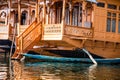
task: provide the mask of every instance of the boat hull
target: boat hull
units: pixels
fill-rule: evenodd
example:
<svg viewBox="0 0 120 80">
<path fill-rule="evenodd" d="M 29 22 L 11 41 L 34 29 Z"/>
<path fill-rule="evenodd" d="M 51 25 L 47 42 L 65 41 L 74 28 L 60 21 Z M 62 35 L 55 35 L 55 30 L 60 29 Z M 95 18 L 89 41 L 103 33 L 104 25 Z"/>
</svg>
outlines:
<svg viewBox="0 0 120 80">
<path fill-rule="evenodd" d="M 26 54 L 28 53 L 24 54 L 23 55 L 30 58 L 39 59 L 43 61 L 49 61 L 62 62 L 74 62 L 87 63 L 94 63 L 88 58 L 74 58 L 60 57 L 48 56 L 42 55 L 38 55 L 34 54 L 36 55 L 32 54 Z M 120 62 L 120 58 L 107 59 L 103 59 L 95 58 L 95 61 L 100 64 L 119 64 Z"/>
</svg>

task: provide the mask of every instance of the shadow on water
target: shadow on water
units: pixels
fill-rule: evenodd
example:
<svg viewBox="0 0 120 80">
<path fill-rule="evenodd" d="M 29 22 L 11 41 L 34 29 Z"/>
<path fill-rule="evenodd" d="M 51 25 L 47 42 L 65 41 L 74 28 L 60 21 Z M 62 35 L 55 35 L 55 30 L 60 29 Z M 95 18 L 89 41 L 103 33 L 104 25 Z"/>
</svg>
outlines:
<svg viewBox="0 0 120 80">
<path fill-rule="evenodd" d="M 0 80 L 9 80 L 8 77 L 9 74 L 8 73 L 9 68 L 8 65 L 8 56 L 6 54 L 2 53 L 0 53 Z"/>
<path fill-rule="evenodd" d="M 16 80 L 120 80 L 119 75 L 120 77 L 120 65 L 96 65 L 98 66 L 90 64 L 76 63 L 67 63 L 51 62 L 30 62 L 24 61 L 26 62 L 20 62 L 14 61 L 12 62 L 13 66 L 14 78 Z"/>
</svg>

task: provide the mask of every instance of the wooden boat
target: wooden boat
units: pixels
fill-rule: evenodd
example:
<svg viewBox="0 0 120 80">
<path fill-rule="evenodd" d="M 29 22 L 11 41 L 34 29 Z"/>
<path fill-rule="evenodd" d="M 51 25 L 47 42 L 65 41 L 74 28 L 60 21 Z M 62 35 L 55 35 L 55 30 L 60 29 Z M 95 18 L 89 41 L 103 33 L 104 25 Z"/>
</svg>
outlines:
<svg viewBox="0 0 120 80">
<path fill-rule="evenodd" d="M 120 1 L 118 0 L 20 0 L 16 1 L 12 0 L 4 0 L 4 4 L 0 3 L 1 14 L 5 14 L 8 15 L 4 17 L 0 16 L 0 21 L 1 23 L 5 23 L 10 26 L 4 26 L 0 27 L 2 29 L 0 29 L 2 33 L 0 34 L 1 38 L 7 39 L 11 39 L 11 33 L 13 37 L 13 31 L 10 30 L 14 30 L 16 24 L 17 29 L 16 36 L 14 36 L 15 38 L 16 49 L 13 55 L 12 56 L 13 59 L 20 59 L 22 58 L 22 54 L 26 53 L 31 50 L 33 50 L 35 46 L 37 46 L 39 53 L 43 51 L 43 52 L 49 50 L 73 50 L 77 48 L 82 49 L 84 48 L 91 53 L 95 55 L 99 56 L 103 58 L 120 58 Z M 14 4 L 15 6 L 12 5 Z M 2 7 L 4 6 L 5 8 Z"/>
<path fill-rule="evenodd" d="M 39 55 L 33 54 L 29 54 L 25 53 L 27 54 L 22 54 L 26 57 L 37 59 L 41 59 L 39 60 L 50 62 L 48 61 L 62 62 L 73 62 L 86 63 L 94 63 L 90 60 L 92 59 L 86 58 L 72 58 L 68 57 L 70 58 L 65 57 L 61 57 L 49 56 L 41 55 L 37 54 Z M 120 62 L 120 58 L 106 59 L 95 58 L 95 61 L 99 64 L 119 64 Z"/>
</svg>

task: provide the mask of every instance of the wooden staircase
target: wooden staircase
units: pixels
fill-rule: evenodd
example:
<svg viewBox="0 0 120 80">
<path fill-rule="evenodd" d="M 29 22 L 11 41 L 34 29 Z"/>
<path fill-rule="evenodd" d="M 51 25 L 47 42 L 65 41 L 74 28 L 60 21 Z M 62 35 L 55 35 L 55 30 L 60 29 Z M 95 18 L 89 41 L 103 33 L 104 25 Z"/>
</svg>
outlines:
<svg viewBox="0 0 120 80">
<path fill-rule="evenodd" d="M 42 32 L 42 26 L 41 22 L 37 23 L 35 20 L 27 29 L 22 32 L 23 33 L 19 35 L 16 39 L 16 50 L 12 57 L 12 59 L 19 59 L 23 56 L 21 54 L 25 53 L 29 50 L 27 49 L 32 49 L 35 44 L 36 43 L 40 41 Z"/>
</svg>

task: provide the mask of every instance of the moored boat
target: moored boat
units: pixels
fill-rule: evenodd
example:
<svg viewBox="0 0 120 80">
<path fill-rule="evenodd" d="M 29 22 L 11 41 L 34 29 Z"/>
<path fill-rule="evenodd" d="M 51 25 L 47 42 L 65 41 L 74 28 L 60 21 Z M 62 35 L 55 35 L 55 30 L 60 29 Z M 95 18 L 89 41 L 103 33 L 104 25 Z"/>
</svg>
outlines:
<svg viewBox="0 0 120 80">
<path fill-rule="evenodd" d="M 62 62 L 73 62 L 86 63 L 93 63 L 91 59 L 89 58 L 72 58 L 68 57 L 70 58 L 66 57 L 61 57 L 49 56 L 41 55 L 37 54 L 39 55 L 35 54 L 26 54 L 28 53 L 24 54 L 23 55 L 30 58 L 39 59 L 40 60 L 50 62 L 48 61 Z M 95 58 L 95 61 L 99 64 L 119 64 L 120 62 L 120 58 L 106 59 L 99 58 Z"/>
</svg>

